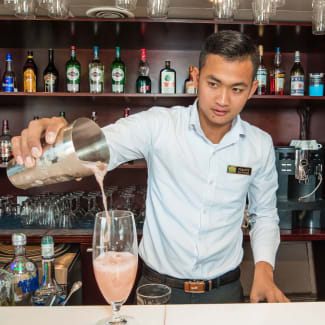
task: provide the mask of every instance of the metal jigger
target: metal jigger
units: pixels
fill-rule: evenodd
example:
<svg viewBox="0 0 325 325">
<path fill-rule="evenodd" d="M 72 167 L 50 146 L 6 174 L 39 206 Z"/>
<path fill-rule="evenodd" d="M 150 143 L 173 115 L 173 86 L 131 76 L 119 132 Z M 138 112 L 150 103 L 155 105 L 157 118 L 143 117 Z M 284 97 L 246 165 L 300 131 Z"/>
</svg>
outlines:
<svg viewBox="0 0 325 325">
<path fill-rule="evenodd" d="M 81 178 L 93 174 L 91 170 L 83 165 L 83 161 L 109 163 L 109 148 L 105 137 L 99 126 L 91 120 L 86 118 L 78 118 L 59 132 L 55 144 L 51 145 L 46 144 L 43 149 L 43 156 L 36 160 L 35 168 L 27 168 L 23 165 L 17 165 L 13 158 L 8 164 L 7 171 L 7 175 L 11 183 L 17 188 L 24 189 L 63 182 Z"/>
</svg>

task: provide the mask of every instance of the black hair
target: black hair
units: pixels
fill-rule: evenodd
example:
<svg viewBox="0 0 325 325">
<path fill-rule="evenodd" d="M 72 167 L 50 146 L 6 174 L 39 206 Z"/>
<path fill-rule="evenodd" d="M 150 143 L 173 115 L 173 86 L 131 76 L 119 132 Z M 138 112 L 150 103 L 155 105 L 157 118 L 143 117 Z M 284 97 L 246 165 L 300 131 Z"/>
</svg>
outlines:
<svg viewBox="0 0 325 325">
<path fill-rule="evenodd" d="M 244 60 L 250 58 L 252 62 L 253 66 L 253 79 L 254 79 L 259 63 L 259 56 L 258 49 L 256 45 L 252 39 L 248 35 L 232 30 L 224 30 L 215 33 L 211 35 L 207 38 L 202 50 L 200 54 L 199 63 L 199 69 L 201 70 L 204 66 L 208 55 L 213 54 L 221 56 L 230 61 L 240 60 Z"/>
</svg>

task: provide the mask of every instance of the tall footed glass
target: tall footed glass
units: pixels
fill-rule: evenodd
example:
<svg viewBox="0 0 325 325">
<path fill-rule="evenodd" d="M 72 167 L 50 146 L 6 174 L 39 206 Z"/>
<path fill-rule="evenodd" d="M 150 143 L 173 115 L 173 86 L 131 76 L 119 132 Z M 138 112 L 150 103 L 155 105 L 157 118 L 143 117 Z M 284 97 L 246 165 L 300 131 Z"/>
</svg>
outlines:
<svg viewBox="0 0 325 325">
<path fill-rule="evenodd" d="M 108 214 L 101 212 L 97 213 L 94 226 L 93 243 L 93 266 L 96 280 L 102 294 L 106 300 L 112 307 L 112 316 L 108 319 L 100 321 L 99 324 L 113 325 L 122 324 L 138 324 L 131 316 L 120 315 L 120 310 L 122 305 L 128 297 L 133 287 L 136 276 L 138 263 L 138 247 L 135 223 L 132 211 L 116 210 L 110 210 Z"/>
</svg>

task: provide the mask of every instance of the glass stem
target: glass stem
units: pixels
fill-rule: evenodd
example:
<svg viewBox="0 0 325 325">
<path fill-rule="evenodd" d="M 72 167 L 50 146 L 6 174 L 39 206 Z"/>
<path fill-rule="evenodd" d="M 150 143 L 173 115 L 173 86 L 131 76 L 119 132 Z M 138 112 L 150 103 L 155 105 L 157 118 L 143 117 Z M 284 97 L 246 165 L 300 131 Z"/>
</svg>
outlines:
<svg viewBox="0 0 325 325">
<path fill-rule="evenodd" d="M 121 303 L 112 303 L 112 310 L 113 308 L 112 317 L 112 324 L 117 323 L 122 321 L 120 313 L 121 305 Z"/>
</svg>

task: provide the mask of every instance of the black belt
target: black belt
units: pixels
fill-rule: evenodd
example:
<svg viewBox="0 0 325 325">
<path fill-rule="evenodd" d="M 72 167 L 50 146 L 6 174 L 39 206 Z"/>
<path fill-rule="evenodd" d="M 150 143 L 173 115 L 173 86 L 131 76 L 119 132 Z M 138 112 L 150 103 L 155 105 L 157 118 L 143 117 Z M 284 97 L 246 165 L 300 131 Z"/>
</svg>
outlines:
<svg viewBox="0 0 325 325">
<path fill-rule="evenodd" d="M 185 292 L 194 293 L 202 293 L 219 287 L 237 280 L 240 278 L 240 269 L 239 267 L 220 276 L 214 279 L 208 280 L 191 280 L 174 278 L 167 275 L 161 274 L 153 270 L 144 263 L 142 273 L 148 280 L 168 285 L 169 287 L 174 288 L 184 289 Z"/>
</svg>

